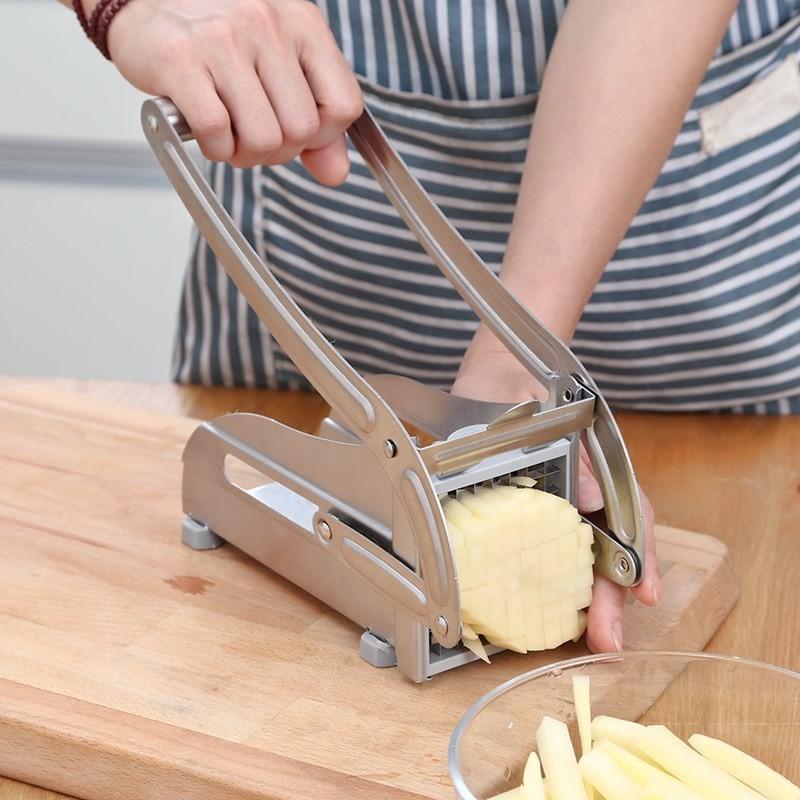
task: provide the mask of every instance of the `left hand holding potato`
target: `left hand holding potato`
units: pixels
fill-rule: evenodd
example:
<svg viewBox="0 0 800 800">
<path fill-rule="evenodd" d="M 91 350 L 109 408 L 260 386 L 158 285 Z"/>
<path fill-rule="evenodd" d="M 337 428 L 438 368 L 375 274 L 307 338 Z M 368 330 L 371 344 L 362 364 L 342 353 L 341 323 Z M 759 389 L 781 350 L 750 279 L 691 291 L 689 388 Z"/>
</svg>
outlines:
<svg viewBox="0 0 800 800">
<path fill-rule="evenodd" d="M 542 396 L 545 391 L 536 380 L 493 336 L 487 335 L 481 329 L 468 349 L 451 390 L 453 394 L 473 399 L 494 402 L 516 403 Z M 622 650 L 624 644 L 623 617 L 626 590 L 603 576 L 596 576 L 592 604 L 589 610 L 587 637 L 587 644 L 592 652 L 606 652 Z M 660 581 L 656 558 L 654 534 L 654 513 L 650 503 L 640 488 L 640 495 L 644 516 L 646 543 L 644 580 L 631 591 L 639 601 L 649 606 L 657 606 L 660 596 Z M 581 470 L 579 480 L 578 508 L 584 512 L 595 511 L 602 507 L 602 496 L 586 452 L 581 447 Z"/>
</svg>

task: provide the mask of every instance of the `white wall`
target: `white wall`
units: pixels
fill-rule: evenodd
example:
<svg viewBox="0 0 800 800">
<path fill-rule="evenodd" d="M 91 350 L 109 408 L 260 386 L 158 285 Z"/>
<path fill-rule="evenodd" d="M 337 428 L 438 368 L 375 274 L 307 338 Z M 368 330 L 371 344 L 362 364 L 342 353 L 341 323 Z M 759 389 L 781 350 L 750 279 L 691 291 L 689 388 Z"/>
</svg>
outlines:
<svg viewBox="0 0 800 800">
<path fill-rule="evenodd" d="M 84 37 L 73 14 L 54 0 L 0 0 L 0 305 L 0 373 L 144 380 L 168 380 L 173 330 L 190 229 L 189 217 L 157 167 L 140 132 L 138 117 L 142 96 L 130 88 Z"/>
</svg>

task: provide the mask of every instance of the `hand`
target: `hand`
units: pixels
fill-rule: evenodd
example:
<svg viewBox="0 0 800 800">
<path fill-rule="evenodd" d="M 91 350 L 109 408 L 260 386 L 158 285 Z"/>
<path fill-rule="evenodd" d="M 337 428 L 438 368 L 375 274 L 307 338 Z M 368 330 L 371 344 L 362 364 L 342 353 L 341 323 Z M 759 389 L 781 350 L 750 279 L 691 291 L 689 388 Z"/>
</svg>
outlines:
<svg viewBox="0 0 800 800">
<path fill-rule="evenodd" d="M 515 403 L 547 395 L 541 385 L 497 340 L 482 328 L 469 347 L 451 391 L 458 395 L 484 401 Z M 626 590 L 604 576 L 596 576 L 592 604 L 589 610 L 587 644 L 593 652 L 621 651 L 623 644 L 623 613 Z M 654 539 L 654 513 L 650 503 L 640 488 L 639 492 L 644 515 L 645 539 L 645 570 L 642 582 L 632 590 L 635 597 L 646 605 L 653 606 L 659 603 L 660 585 Z M 587 452 L 581 446 L 581 467 L 579 477 L 578 506 L 581 511 L 588 512 L 598 510 L 604 503 Z"/>
<path fill-rule="evenodd" d="M 335 186 L 345 180 L 350 166 L 343 131 L 361 114 L 363 103 L 360 88 L 316 5 L 304 0 L 135 0 L 122 10 L 109 29 L 109 48 L 114 62 L 127 81 L 148 94 L 169 96 L 186 118 L 204 154 L 211 160 L 228 161 L 237 167 L 284 163 L 299 155 L 307 169 L 322 183 Z"/>
</svg>

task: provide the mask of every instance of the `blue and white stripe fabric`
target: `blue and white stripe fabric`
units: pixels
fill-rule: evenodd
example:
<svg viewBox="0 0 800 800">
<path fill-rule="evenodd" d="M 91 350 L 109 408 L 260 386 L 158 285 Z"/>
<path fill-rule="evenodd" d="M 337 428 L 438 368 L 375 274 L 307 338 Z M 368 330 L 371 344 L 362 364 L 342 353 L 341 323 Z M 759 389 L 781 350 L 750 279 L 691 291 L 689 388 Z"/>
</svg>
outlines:
<svg viewBox="0 0 800 800">
<path fill-rule="evenodd" d="M 687 116 L 668 161 L 586 307 L 573 346 L 612 403 L 621 407 L 668 411 L 716 410 L 800 414 L 800 113 L 709 156 L 699 122 L 704 110 L 746 89 L 791 60 L 796 70 L 800 45 L 800 6 L 787 0 L 745 0 L 739 8 Z M 340 45 L 361 81 L 367 104 L 428 192 L 491 268 L 499 270 L 512 218 L 539 84 L 566 3 L 558 0 L 318 0 Z M 425 255 L 354 152 L 352 174 L 343 188 L 331 189 L 317 185 L 298 163 L 243 171 L 211 164 L 211 182 L 260 255 L 329 339 L 362 372 L 397 372 L 444 388 L 451 383 L 478 322 Z M 253 386 L 304 386 L 304 381 L 228 280 L 205 243 L 196 238 L 185 284 L 176 348 L 175 377 L 182 382 Z"/>
</svg>

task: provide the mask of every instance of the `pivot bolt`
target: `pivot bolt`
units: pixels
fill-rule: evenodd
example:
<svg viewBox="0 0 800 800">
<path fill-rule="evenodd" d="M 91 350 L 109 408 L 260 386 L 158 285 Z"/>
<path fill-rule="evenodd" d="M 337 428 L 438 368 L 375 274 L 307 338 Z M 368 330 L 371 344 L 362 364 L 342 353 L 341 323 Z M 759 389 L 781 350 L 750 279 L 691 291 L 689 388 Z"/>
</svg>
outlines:
<svg viewBox="0 0 800 800">
<path fill-rule="evenodd" d="M 317 531 L 320 537 L 325 540 L 331 540 L 332 536 L 332 532 L 329 523 L 323 519 L 318 522 L 317 527 Z"/>
<path fill-rule="evenodd" d="M 447 634 L 449 628 L 448 623 L 445 617 L 440 615 L 435 618 L 435 625 L 437 632 L 443 635 Z"/>
<path fill-rule="evenodd" d="M 388 458 L 394 458 L 397 453 L 397 447 L 394 441 L 390 439 L 384 441 L 383 447 L 384 455 Z"/>
<path fill-rule="evenodd" d="M 618 553 L 615 558 L 615 569 L 619 575 L 626 577 L 631 573 L 631 564 L 628 558 L 623 553 Z"/>
</svg>

